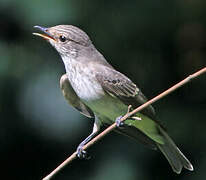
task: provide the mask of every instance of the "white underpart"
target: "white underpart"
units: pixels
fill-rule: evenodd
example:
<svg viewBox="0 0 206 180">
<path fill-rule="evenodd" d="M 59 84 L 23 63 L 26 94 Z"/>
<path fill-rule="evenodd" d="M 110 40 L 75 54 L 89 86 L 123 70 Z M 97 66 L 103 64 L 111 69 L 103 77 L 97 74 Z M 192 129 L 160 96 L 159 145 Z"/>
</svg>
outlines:
<svg viewBox="0 0 206 180">
<path fill-rule="evenodd" d="M 95 75 L 92 71 L 94 70 L 91 68 L 86 67 L 84 64 L 73 59 L 69 59 L 67 56 L 67 58 L 63 58 L 67 75 L 70 82 L 73 88 L 76 93 L 80 98 L 81 99 L 85 101 L 91 101 L 99 99 L 103 96 L 104 96 L 104 92 L 101 86 L 96 80 Z"/>
</svg>

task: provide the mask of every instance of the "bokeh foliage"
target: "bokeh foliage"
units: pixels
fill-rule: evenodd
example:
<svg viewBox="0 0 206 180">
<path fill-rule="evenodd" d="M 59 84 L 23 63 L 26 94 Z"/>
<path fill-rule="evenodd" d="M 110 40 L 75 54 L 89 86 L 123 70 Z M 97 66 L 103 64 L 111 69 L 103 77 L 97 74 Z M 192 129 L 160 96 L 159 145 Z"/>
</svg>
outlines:
<svg viewBox="0 0 206 180">
<path fill-rule="evenodd" d="M 59 79 L 64 72 L 64 67 L 58 54 L 52 47 L 41 39 L 32 35 L 34 25 L 51 26 L 59 24 L 74 24 L 87 32 L 98 49 L 115 68 L 127 75 L 139 86 L 148 98 L 153 97 L 175 83 L 204 66 L 206 61 L 205 45 L 206 23 L 206 2 L 202 0 L 177 0 L 171 1 L 167 0 L 121 1 L 113 0 L 109 1 L 97 0 L 43 0 L 22 0 L 18 1 L 6 0 L 0 0 L 0 7 L 0 141 L 1 179 L 39 179 L 46 175 L 75 150 L 79 142 L 89 134 L 92 128 L 93 121 L 84 117 L 67 105 L 59 88 Z M 131 141 L 126 138 L 113 133 L 109 135 L 88 150 L 93 159 L 86 161 L 76 160 L 57 175 L 56 179 L 115 180 L 135 179 L 148 180 L 174 179 L 201 180 L 206 178 L 206 147 L 205 122 L 206 96 L 206 75 L 203 76 L 158 102 L 154 104 L 159 117 L 181 149 L 194 165 L 195 172 L 184 171 L 179 175 L 174 174 L 163 156 L 159 153 L 153 151 Z"/>
</svg>

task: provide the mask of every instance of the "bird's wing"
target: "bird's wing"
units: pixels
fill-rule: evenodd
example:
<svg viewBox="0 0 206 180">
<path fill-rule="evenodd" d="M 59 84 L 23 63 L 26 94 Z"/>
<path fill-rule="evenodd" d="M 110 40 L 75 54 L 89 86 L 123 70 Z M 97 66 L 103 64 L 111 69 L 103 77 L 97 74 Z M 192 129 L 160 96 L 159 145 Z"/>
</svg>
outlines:
<svg viewBox="0 0 206 180">
<path fill-rule="evenodd" d="M 137 87 L 133 82 L 124 75 L 117 71 L 116 70 L 105 67 L 98 66 L 96 69 L 97 73 L 96 72 L 96 77 L 99 82 L 104 90 L 110 95 L 119 99 L 125 104 L 128 105 L 132 105 L 133 109 L 141 105 L 147 101 L 146 97 L 143 94 Z M 140 113 L 140 117 L 143 119 L 140 121 L 128 120 L 124 122 L 125 127 L 124 128 L 115 130 L 117 131 L 128 136 L 141 141 L 143 143 L 153 148 L 157 146 L 153 143 L 156 142 L 161 144 L 165 143 L 161 134 L 159 134 L 158 126 L 161 126 L 159 122 L 157 121 L 155 116 L 155 112 L 152 106 L 151 105 L 143 109 Z"/>
<path fill-rule="evenodd" d="M 60 86 L 63 94 L 68 103 L 79 111 L 84 115 L 91 118 L 95 116 L 94 115 L 91 109 L 84 104 L 76 94 L 71 85 L 68 79 L 66 74 L 65 74 L 61 77 L 60 82 Z"/>
<path fill-rule="evenodd" d="M 113 69 L 106 67 L 102 68 L 101 66 L 97 68 L 96 78 L 103 88 L 107 93 L 120 99 L 124 104 L 128 105 L 132 105 L 133 109 L 143 104 L 147 101 L 146 97 L 143 94 L 131 80 L 121 73 Z M 149 117 L 154 120 L 155 118 L 155 113 L 154 109 L 151 105 L 141 111 L 142 113 L 143 114 Z"/>
</svg>

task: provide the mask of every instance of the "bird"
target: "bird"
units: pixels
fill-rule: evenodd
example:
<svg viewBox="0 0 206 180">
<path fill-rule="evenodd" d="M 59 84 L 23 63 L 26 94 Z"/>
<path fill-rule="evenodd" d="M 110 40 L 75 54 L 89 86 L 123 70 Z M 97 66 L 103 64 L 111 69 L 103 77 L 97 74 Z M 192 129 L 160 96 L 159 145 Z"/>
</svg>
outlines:
<svg viewBox="0 0 206 180">
<path fill-rule="evenodd" d="M 185 156 L 179 149 L 161 124 L 156 115 L 154 108 L 150 105 L 122 123 L 120 119 L 128 110 L 129 106 L 132 110 L 148 101 L 147 99 L 135 83 L 134 83 L 126 76 L 113 68 L 99 51 L 95 47 L 88 35 L 84 31 L 77 27 L 72 25 L 57 25 L 52 27 L 34 26 L 42 33 L 33 33 L 33 35 L 40 36 L 51 44 L 57 51 L 63 61 L 66 73 L 60 78 L 60 87 L 64 96 L 68 103 L 82 114 L 89 118 L 93 118 L 94 120 L 93 130 L 89 136 L 81 142 L 77 148 L 77 156 L 80 158 L 86 158 L 87 156 L 86 152 L 82 147 L 86 144 L 99 133 L 102 127 L 107 127 L 116 122 L 117 128 L 114 130 L 119 133 L 127 136 L 144 144 L 152 149 L 160 150 L 166 158 L 175 173 L 180 174 L 183 168 L 193 171 L 193 166 Z"/>
</svg>

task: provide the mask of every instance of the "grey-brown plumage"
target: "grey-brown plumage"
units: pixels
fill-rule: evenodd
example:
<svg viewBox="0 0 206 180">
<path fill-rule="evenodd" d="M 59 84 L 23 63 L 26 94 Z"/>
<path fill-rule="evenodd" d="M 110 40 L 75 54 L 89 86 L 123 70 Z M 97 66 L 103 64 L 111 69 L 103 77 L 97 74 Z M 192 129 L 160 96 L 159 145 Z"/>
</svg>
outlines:
<svg viewBox="0 0 206 180">
<path fill-rule="evenodd" d="M 105 59 L 100 52 L 96 50 L 90 39 L 85 32 L 74 26 L 68 25 L 60 25 L 49 28 L 35 26 L 46 34 L 33 33 L 36 35 L 40 36 L 49 41 L 52 46 L 54 46 L 61 56 L 65 66 L 66 74 L 61 77 L 60 84 L 64 97 L 67 99 L 68 103 L 78 110 L 87 117 L 95 117 L 95 121 L 92 133 L 79 145 L 77 149 L 79 157 L 84 157 L 85 153 L 81 148 L 94 137 L 98 132 L 101 126 L 107 126 L 115 122 L 118 117 L 126 113 L 129 105 L 135 108 L 147 101 L 147 100 L 140 90 L 131 80 L 121 73 L 115 70 Z M 154 149 L 159 148 L 170 164 L 174 172 L 180 173 L 183 167 L 189 170 L 193 170 L 193 166 L 178 148 L 156 119 L 155 112 L 152 106 L 149 106 L 135 115 L 137 120 L 126 120 L 124 126 L 120 129 L 118 128 L 115 130 L 121 133 L 141 142 Z"/>
</svg>

